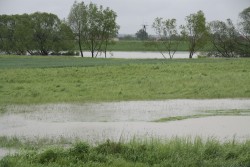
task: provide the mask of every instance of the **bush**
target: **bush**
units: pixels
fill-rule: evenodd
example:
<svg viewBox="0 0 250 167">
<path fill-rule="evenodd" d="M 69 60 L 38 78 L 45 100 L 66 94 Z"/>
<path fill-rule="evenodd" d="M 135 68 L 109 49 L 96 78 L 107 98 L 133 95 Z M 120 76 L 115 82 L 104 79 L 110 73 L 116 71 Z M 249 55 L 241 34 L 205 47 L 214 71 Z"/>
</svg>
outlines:
<svg viewBox="0 0 250 167">
<path fill-rule="evenodd" d="M 47 150 L 41 154 L 40 153 L 39 159 L 39 163 L 43 164 L 48 163 L 55 162 L 58 156 L 56 152 L 54 150 L 50 149 L 48 150 Z"/>
</svg>

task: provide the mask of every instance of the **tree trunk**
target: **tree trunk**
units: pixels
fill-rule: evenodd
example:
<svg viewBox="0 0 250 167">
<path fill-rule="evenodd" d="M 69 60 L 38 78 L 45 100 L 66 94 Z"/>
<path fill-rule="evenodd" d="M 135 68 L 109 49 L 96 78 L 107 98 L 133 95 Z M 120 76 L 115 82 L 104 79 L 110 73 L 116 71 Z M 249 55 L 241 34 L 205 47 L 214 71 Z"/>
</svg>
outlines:
<svg viewBox="0 0 250 167">
<path fill-rule="evenodd" d="M 82 58 L 83 56 L 83 54 L 81 44 L 80 35 L 79 38 L 78 42 L 81 55 Z"/>
<path fill-rule="evenodd" d="M 94 42 L 95 41 L 91 40 L 91 48 L 92 58 L 94 58 Z"/>
<path fill-rule="evenodd" d="M 191 51 L 190 51 L 189 57 L 191 60 L 193 56 L 193 52 Z"/>
</svg>

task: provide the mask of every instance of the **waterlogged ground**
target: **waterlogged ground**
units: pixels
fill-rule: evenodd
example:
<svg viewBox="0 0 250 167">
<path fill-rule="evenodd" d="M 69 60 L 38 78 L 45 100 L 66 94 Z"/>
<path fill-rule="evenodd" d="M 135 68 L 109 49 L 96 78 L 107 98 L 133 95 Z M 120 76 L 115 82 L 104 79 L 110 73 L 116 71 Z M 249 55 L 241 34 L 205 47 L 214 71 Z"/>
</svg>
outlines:
<svg viewBox="0 0 250 167">
<path fill-rule="evenodd" d="M 241 140 L 250 139 L 250 99 L 216 99 L 214 100 L 177 100 L 155 101 L 136 101 L 87 104 L 57 104 L 35 105 L 12 105 L 5 108 L 6 112 L 0 116 L 0 136 L 11 136 L 22 137 L 30 139 L 45 138 L 54 138 L 79 139 L 87 141 L 91 143 L 97 143 L 105 141 L 108 139 L 116 141 L 127 141 L 135 138 L 150 139 L 154 138 L 161 139 L 176 137 L 194 137 L 198 136 L 206 138 L 212 137 L 222 141 L 234 139 Z M 154 122 L 165 118 L 177 118 L 182 117 L 182 120 L 173 119 L 166 122 Z M 215 114 L 220 111 L 223 111 L 223 114 Z M 195 115 L 200 117 L 194 118 Z M 206 114 L 206 117 L 201 116 Z"/>
</svg>

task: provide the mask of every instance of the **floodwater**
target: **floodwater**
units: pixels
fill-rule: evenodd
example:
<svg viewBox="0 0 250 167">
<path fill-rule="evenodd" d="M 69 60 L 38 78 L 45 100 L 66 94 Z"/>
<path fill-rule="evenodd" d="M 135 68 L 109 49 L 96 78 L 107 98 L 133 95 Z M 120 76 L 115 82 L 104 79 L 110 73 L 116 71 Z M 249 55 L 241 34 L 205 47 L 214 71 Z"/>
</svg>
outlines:
<svg viewBox="0 0 250 167">
<path fill-rule="evenodd" d="M 250 116 L 224 116 L 208 117 L 158 123 L 153 121 L 157 119 L 169 117 L 190 115 L 204 113 L 204 111 L 225 110 L 239 109 L 241 110 L 250 109 L 250 99 L 224 99 L 202 100 L 186 100 L 145 101 L 112 102 L 108 103 L 68 104 L 27 105 L 15 105 L 7 106 L 7 112 L 0 116 L 0 136 L 10 136 L 23 137 L 31 139 L 44 138 L 52 138 L 81 139 L 93 143 L 100 143 L 108 139 L 116 141 L 128 141 L 134 138 L 143 139 L 168 139 L 174 137 L 203 137 L 206 139 L 212 137 L 222 141 L 235 139 L 242 141 L 250 138 Z"/>
<path fill-rule="evenodd" d="M 7 155 L 13 155 L 18 152 L 16 151 L 18 150 L 10 149 L 0 148 L 0 159 Z"/>
<path fill-rule="evenodd" d="M 109 58 L 116 58 L 133 59 L 162 59 L 164 58 L 162 54 L 159 52 L 125 52 L 121 52 L 116 51 L 112 52 L 107 52 L 106 57 Z M 182 51 L 184 52 L 179 51 L 174 54 L 173 58 L 189 58 L 189 52 Z M 84 57 L 91 57 L 91 53 L 89 52 L 83 52 Z M 100 53 L 96 56 L 99 58 L 104 58 L 105 56 L 105 54 L 104 53 Z M 164 53 L 164 55 L 166 58 L 170 58 L 169 57 L 168 53 Z M 193 56 L 193 58 L 197 58 L 197 54 L 195 53 Z"/>
</svg>

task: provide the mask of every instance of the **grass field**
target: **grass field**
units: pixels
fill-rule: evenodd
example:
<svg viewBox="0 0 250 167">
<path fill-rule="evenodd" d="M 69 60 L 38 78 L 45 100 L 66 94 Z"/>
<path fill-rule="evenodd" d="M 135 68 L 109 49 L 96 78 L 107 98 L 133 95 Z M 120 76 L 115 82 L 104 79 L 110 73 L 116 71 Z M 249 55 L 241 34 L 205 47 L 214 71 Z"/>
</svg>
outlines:
<svg viewBox="0 0 250 167">
<path fill-rule="evenodd" d="M 108 46 L 107 50 L 110 51 L 156 51 L 156 52 L 160 50 L 161 51 L 166 51 L 166 48 L 161 44 L 159 44 L 161 42 L 155 42 L 154 44 L 158 43 L 158 46 L 152 45 L 152 41 L 148 41 L 132 40 L 121 40 L 116 42 L 112 45 L 108 45 Z M 180 42 L 177 50 L 180 51 L 188 51 L 189 49 L 188 47 L 188 43 L 184 41 L 183 41 L 181 42 Z M 208 43 L 205 47 L 200 50 L 201 51 L 210 51 L 212 47 L 211 48 L 212 44 Z M 76 50 L 79 50 L 79 48 L 77 44 L 75 47 Z M 88 50 L 88 49 L 83 46 L 84 50 Z"/>
<path fill-rule="evenodd" d="M 186 98 L 193 98 L 197 99 L 206 98 L 250 98 L 250 59 L 204 59 L 186 60 L 182 59 L 176 60 L 134 60 L 112 59 L 100 59 L 65 57 L 56 57 L 0 56 L 0 103 L 2 106 L 6 104 L 24 104 L 43 103 L 66 102 L 78 102 L 82 103 L 87 102 L 110 101 L 131 100 L 173 99 Z"/>
<path fill-rule="evenodd" d="M 160 47 L 155 47 L 154 45 L 150 44 L 152 42 L 146 41 L 142 41 L 136 40 L 132 41 L 122 40 L 117 42 L 113 45 L 108 46 L 108 50 L 115 51 L 159 51 L 159 49 L 163 51 L 165 51 L 165 48 L 161 45 L 157 45 Z M 179 43 L 178 51 L 188 51 L 188 43 L 184 41 Z M 211 44 L 207 44 L 201 51 L 207 51 L 211 50 Z"/>
<path fill-rule="evenodd" d="M 94 147 L 82 142 L 78 142 L 67 148 L 51 146 L 44 149 L 36 149 L 36 147 L 18 155 L 5 157 L 4 159 L 0 160 L 0 167 L 10 166 L 13 167 L 21 166 L 44 167 L 42 166 L 51 167 L 67 166 L 76 167 L 95 167 L 117 167 L 115 166 L 125 167 L 166 166 L 179 167 L 183 166 L 201 167 L 199 166 L 214 167 L 220 167 L 224 166 L 237 167 L 245 167 L 250 166 L 250 142 L 240 143 L 234 141 L 222 143 L 212 139 L 203 142 L 199 137 L 193 141 L 186 139 L 180 139 L 177 138 L 162 142 L 155 140 L 142 142 L 134 140 L 129 143 L 116 143 L 109 141 Z M 15 143 L 22 143 L 17 140 L 16 139 Z M 0 138 L 6 142 L 6 139 Z M 14 141 L 8 141 L 12 143 Z"/>
</svg>

